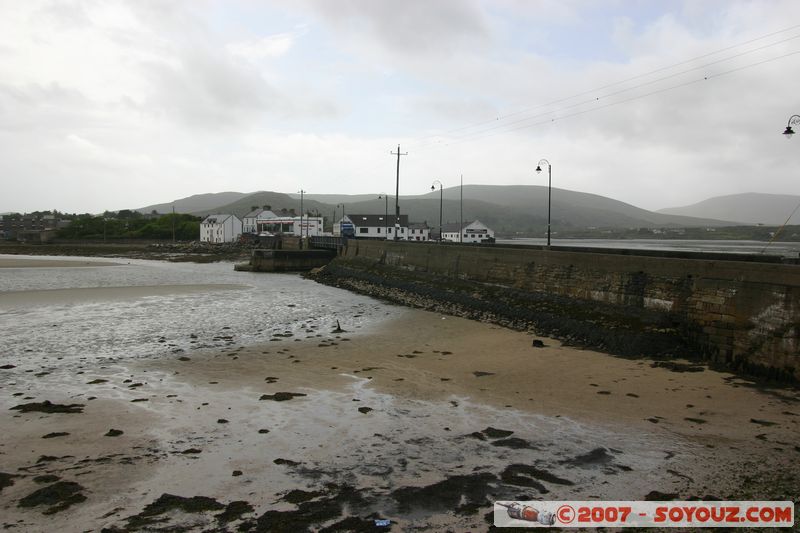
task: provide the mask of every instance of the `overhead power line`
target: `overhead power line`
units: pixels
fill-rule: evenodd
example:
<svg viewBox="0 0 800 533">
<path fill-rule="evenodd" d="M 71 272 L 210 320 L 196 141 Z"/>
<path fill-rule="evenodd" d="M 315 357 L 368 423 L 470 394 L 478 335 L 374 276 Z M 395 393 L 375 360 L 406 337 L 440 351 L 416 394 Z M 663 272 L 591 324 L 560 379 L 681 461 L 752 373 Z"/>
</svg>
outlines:
<svg viewBox="0 0 800 533">
<path fill-rule="evenodd" d="M 419 138 L 417 143 L 421 143 L 427 139 L 435 138 L 490 124 L 546 107 L 562 103 L 583 96 L 640 79 L 709 57 L 784 33 L 800 28 L 799 24 L 775 32 L 709 52 L 698 56 L 662 67 L 618 81 L 551 101 L 509 113 L 490 119 L 463 126 L 437 134 L 428 135 Z M 799 37 L 796 36 L 779 41 L 748 51 L 729 57 L 733 58 L 776 45 Z M 418 147 L 412 142 L 411 146 Z"/>
<path fill-rule="evenodd" d="M 685 82 L 666 87 L 625 99 L 596 106 L 579 111 L 542 120 L 532 123 L 515 127 L 508 127 L 526 122 L 585 105 L 598 102 L 602 99 L 607 99 L 609 95 L 567 106 L 516 121 L 500 126 L 489 128 L 460 137 L 444 143 L 419 147 L 416 150 L 422 150 L 453 145 L 494 136 L 500 134 L 513 132 L 574 117 L 645 98 L 730 74 L 736 72 L 799 54 L 800 50 L 795 51 L 717 73 L 708 75 Z M 628 90 L 622 90 L 611 95 L 620 94 Z M 651 84 L 647 83 L 636 87 L 640 88 Z"/>
<path fill-rule="evenodd" d="M 585 105 L 595 104 L 602 100 L 679 76 L 797 39 L 800 35 L 789 37 L 698 66 L 643 83 L 542 113 L 499 125 L 498 122 L 539 109 L 549 107 L 610 88 L 618 86 L 706 58 L 800 28 L 799 24 L 793 26 L 669 65 L 566 97 L 502 115 L 490 120 L 483 121 L 449 130 L 440 134 L 423 136 L 409 142 L 411 147 L 424 152 L 429 149 L 448 147 L 453 145 L 547 124 L 653 96 L 662 93 L 677 89 L 799 54 L 800 51 L 796 51 L 688 81 L 659 89 L 618 101 L 606 103 L 564 115 L 552 117 L 553 114 Z M 447 142 L 425 143 L 426 140 L 485 126 L 490 124 L 494 126 L 463 135 Z M 384 165 L 376 164 L 354 172 L 359 173 L 376 172 L 384 169 Z M 527 124 L 523 124 L 546 116 L 551 118 Z"/>
</svg>

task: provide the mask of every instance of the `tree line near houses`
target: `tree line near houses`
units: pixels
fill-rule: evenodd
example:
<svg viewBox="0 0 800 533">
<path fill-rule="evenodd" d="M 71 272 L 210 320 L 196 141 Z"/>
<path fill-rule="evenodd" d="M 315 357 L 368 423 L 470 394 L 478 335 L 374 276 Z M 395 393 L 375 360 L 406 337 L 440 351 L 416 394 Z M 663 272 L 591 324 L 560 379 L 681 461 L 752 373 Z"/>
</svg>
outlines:
<svg viewBox="0 0 800 533">
<path fill-rule="evenodd" d="M 67 227 L 58 230 L 58 237 L 66 239 L 138 239 L 161 240 L 172 239 L 174 222 L 175 239 L 180 240 L 197 240 L 199 235 L 201 218 L 196 216 L 186 214 L 144 215 L 135 211 L 123 210 L 116 213 L 105 212 L 103 216 L 83 215 L 76 216 Z"/>
</svg>

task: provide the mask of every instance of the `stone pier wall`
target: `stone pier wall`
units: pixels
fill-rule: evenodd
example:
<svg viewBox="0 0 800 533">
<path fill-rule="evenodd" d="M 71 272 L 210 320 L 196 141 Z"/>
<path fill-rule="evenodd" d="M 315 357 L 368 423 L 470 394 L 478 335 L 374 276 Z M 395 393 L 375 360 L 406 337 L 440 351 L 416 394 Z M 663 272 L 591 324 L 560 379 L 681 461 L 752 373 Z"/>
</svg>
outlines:
<svg viewBox="0 0 800 533">
<path fill-rule="evenodd" d="M 539 331 L 625 355 L 650 354 L 697 355 L 742 371 L 800 380 L 800 265 L 723 259 L 719 256 L 692 258 L 644 255 L 486 246 L 468 246 L 351 240 L 340 256 L 320 275 L 321 280 L 393 300 L 429 308 L 460 309 L 463 314 L 520 327 L 532 327 Z"/>
</svg>

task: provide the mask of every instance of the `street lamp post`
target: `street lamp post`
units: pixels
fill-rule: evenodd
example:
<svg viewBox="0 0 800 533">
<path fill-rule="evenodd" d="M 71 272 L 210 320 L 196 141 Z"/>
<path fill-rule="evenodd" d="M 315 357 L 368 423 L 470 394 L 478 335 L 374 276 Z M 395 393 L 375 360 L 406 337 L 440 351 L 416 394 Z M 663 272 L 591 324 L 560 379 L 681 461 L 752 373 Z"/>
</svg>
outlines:
<svg viewBox="0 0 800 533">
<path fill-rule="evenodd" d="M 443 185 L 439 180 L 435 180 L 431 187 L 431 191 L 435 191 L 435 186 L 438 182 L 440 189 L 440 203 L 439 224 L 439 242 L 442 243 L 442 222 L 443 200 Z"/>
<path fill-rule="evenodd" d="M 303 201 L 304 195 L 306 191 L 302 189 L 299 191 L 301 195 L 301 200 L 300 211 L 301 209 L 300 218 L 300 236 L 302 239 L 303 233 L 303 218 L 304 214 Z"/>
<path fill-rule="evenodd" d="M 548 208 L 547 231 L 547 246 L 550 247 L 551 241 L 551 194 L 552 172 L 552 166 L 549 161 L 545 159 L 541 159 L 537 165 L 536 170 L 537 174 L 542 172 L 541 165 L 546 164 L 548 168 Z"/>
<path fill-rule="evenodd" d="M 388 240 L 388 195 L 382 192 L 378 197 L 378 199 L 385 199 L 385 215 L 384 220 L 385 224 L 384 231 L 385 240 Z"/>
<path fill-rule="evenodd" d="M 783 133 L 786 138 L 790 139 L 795 133 L 791 125 L 800 125 L 800 115 L 792 115 L 789 120 L 786 128 Z"/>
</svg>

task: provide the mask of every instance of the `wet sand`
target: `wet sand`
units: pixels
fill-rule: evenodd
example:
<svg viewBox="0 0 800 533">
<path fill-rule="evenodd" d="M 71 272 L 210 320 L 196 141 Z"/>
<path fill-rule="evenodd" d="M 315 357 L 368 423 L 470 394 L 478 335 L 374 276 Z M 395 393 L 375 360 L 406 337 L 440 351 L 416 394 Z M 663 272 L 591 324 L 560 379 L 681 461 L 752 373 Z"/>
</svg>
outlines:
<svg viewBox="0 0 800 533">
<path fill-rule="evenodd" d="M 245 285 L 221 284 L 176 284 L 172 285 L 103 287 L 10 291 L 0 293 L 0 308 L 17 308 L 47 304 L 62 304 L 66 303 L 116 301 L 127 299 L 136 299 L 144 297 L 187 294 L 217 291 L 243 289 Z"/>
<path fill-rule="evenodd" d="M 22 258 L 0 257 L 0 268 L 53 268 L 115 266 L 123 263 L 104 261 L 68 260 L 60 259 L 44 259 Z"/>
<path fill-rule="evenodd" d="M 650 360 L 628 360 L 562 345 L 557 341 L 482 323 L 409 309 L 378 331 L 356 334 L 307 327 L 302 338 L 286 332 L 259 346 L 239 346 L 233 338 L 226 350 L 188 352 L 168 358 L 127 361 L 81 373 L 59 390 L 41 390 L 23 361 L 2 361 L 0 393 L 6 408 L 0 412 L 0 473 L 0 504 L 3 525 L 20 530 L 65 530 L 154 531 L 180 525 L 190 530 L 289 531 L 318 530 L 338 523 L 340 530 L 366 530 L 374 518 L 392 519 L 392 530 L 485 530 L 493 499 L 658 499 L 699 497 L 798 500 L 800 397 L 796 390 L 764 390 L 734 376 L 687 363 L 663 367 Z M 27 413 L 8 408 L 47 400 L 82 412 L 40 413 L 60 408 L 40 404 Z"/>
</svg>

